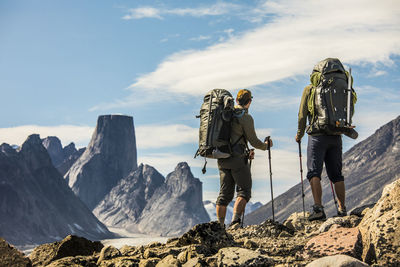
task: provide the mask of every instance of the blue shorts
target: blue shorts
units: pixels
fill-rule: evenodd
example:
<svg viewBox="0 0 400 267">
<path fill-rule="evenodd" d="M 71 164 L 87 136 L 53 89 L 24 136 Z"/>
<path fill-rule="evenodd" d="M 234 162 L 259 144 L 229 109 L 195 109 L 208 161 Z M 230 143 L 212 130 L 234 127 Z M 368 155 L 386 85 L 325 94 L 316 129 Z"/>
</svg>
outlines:
<svg viewBox="0 0 400 267">
<path fill-rule="evenodd" d="M 335 183 L 337 182 L 344 181 L 344 178 L 342 174 L 342 140 L 341 135 L 323 135 L 319 136 L 309 136 L 308 140 L 307 155 L 307 167 L 308 169 L 307 178 L 310 179 L 313 177 L 317 177 L 321 179 L 321 176 L 323 168 L 323 163 L 325 163 L 326 171 L 331 182 Z"/>
</svg>

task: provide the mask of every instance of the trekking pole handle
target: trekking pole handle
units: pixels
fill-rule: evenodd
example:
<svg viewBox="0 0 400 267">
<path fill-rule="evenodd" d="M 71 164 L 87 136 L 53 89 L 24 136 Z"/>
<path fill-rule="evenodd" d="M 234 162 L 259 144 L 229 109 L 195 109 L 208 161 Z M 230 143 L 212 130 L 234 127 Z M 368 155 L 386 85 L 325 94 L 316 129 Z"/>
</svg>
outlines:
<svg viewBox="0 0 400 267">
<path fill-rule="evenodd" d="M 268 151 L 270 148 L 270 136 L 267 136 L 266 138 L 265 136 L 264 143 L 268 141 L 267 148 Z"/>
<path fill-rule="evenodd" d="M 301 142 L 302 141 L 298 142 L 299 152 L 299 157 L 301 158 L 302 157 L 301 146 Z"/>
</svg>

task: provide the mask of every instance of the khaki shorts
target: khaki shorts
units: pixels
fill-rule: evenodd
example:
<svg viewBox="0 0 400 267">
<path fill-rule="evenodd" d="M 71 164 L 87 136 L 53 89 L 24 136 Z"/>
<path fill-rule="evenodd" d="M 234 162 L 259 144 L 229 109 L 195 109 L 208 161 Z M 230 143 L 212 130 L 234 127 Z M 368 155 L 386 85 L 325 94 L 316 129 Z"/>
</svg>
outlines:
<svg viewBox="0 0 400 267">
<path fill-rule="evenodd" d="M 217 199 L 217 205 L 226 206 L 231 202 L 234 196 L 235 188 L 236 187 L 237 196 L 244 197 L 248 202 L 251 197 L 252 182 L 250 169 L 246 159 L 243 156 L 239 157 L 233 157 L 225 159 L 218 159 L 218 166 L 220 174 L 220 190 L 219 195 Z"/>
</svg>

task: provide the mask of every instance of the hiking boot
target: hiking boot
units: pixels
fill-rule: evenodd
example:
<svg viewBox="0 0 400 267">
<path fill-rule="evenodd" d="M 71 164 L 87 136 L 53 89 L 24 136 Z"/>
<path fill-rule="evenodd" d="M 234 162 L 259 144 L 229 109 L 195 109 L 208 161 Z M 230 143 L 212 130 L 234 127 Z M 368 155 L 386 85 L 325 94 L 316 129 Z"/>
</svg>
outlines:
<svg viewBox="0 0 400 267">
<path fill-rule="evenodd" d="M 313 206 L 313 212 L 309 215 L 308 220 L 309 221 L 319 220 L 323 220 L 327 218 L 326 217 L 323 207 L 324 206 L 314 205 Z"/>
<path fill-rule="evenodd" d="M 346 207 L 342 208 L 344 209 L 338 208 L 337 215 L 338 217 L 342 217 L 347 216 L 347 212 Z"/>
<path fill-rule="evenodd" d="M 233 221 L 229 224 L 229 228 L 236 228 L 234 229 L 241 227 L 241 220 L 240 218 L 238 219 Z"/>
</svg>

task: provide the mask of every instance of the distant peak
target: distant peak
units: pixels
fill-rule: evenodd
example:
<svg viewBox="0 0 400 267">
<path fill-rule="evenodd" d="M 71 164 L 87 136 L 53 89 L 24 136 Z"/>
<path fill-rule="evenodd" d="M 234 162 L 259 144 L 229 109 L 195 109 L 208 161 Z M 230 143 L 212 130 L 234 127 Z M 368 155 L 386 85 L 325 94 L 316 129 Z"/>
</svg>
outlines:
<svg viewBox="0 0 400 267">
<path fill-rule="evenodd" d="M 175 169 L 175 170 L 186 169 L 190 169 L 189 164 L 188 166 L 187 162 L 181 162 L 179 163 L 178 163 Z"/>
<path fill-rule="evenodd" d="M 28 137 L 25 141 L 23 145 L 24 146 L 25 144 L 29 144 L 34 145 L 42 144 L 42 142 L 40 138 L 40 135 L 38 134 L 33 134 L 29 136 Z"/>
</svg>

